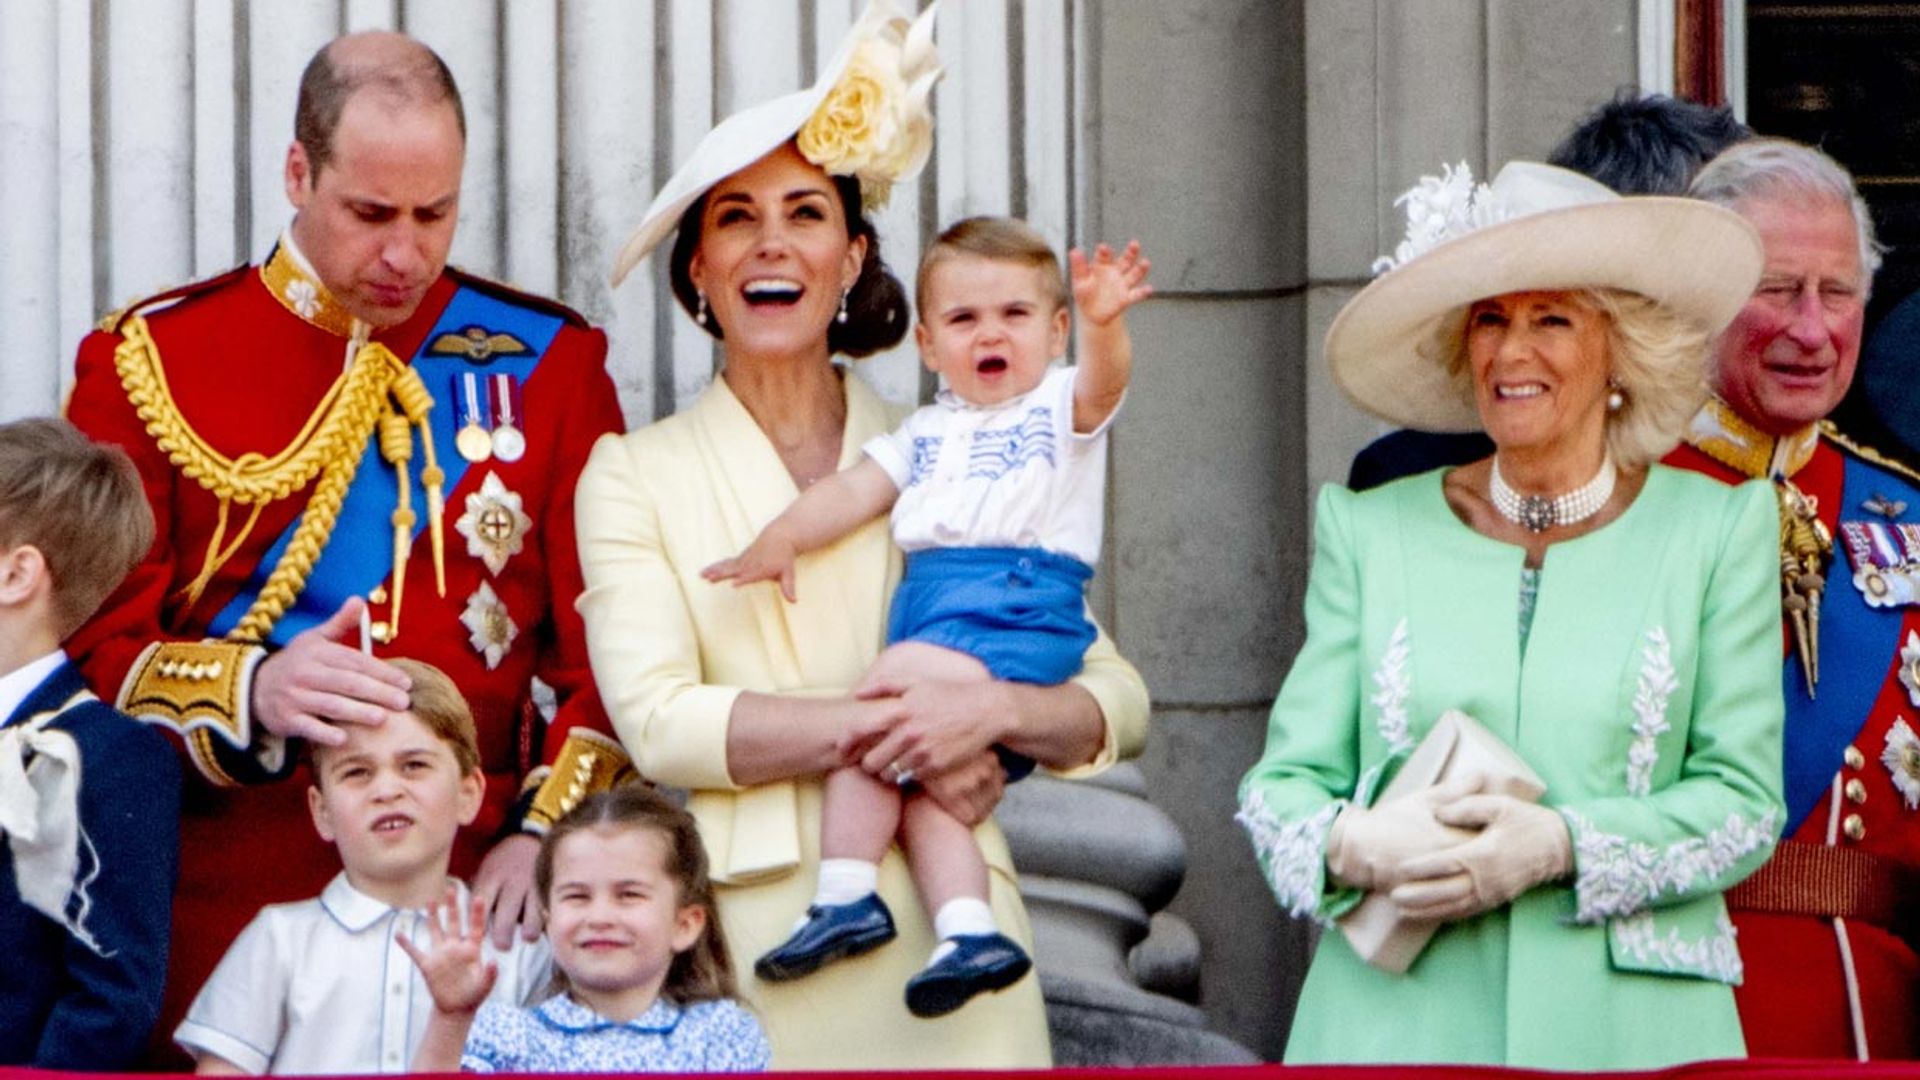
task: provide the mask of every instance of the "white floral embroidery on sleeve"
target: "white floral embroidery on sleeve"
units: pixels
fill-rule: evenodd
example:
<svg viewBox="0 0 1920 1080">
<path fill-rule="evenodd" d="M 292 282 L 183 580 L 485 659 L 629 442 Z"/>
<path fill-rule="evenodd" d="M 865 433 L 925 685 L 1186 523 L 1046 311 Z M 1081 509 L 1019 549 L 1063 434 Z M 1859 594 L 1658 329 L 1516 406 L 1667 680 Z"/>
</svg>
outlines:
<svg viewBox="0 0 1920 1080">
<path fill-rule="evenodd" d="M 1336 801 L 1303 818 L 1283 822 L 1267 805 L 1261 792 L 1248 793 L 1235 819 L 1248 830 L 1258 857 L 1278 901 L 1292 917 L 1316 917 L 1323 889 L 1326 836 L 1336 815 L 1348 804 L 1343 800 Z"/>
<path fill-rule="evenodd" d="M 1669 927 L 1662 936 L 1652 913 L 1643 911 L 1612 921 L 1609 928 L 1614 948 L 1636 962 L 1670 972 L 1699 975 L 1735 986 L 1742 982 L 1744 970 L 1736 939 L 1736 929 L 1724 913 L 1717 918 L 1717 933 L 1694 940 L 1683 939 L 1677 928 Z"/>
<path fill-rule="evenodd" d="M 1641 796 L 1650 795 L 1652 774 L 1658 759 L 1657 737 L 1672 729 L 1665 716 L 1668 700 L 1678 684 L 1671 661 L 1669 641 L 1663 627 L 1657 627 L 1647 632 L 1648 643 L 1643 647 L 1643 660 L 1638 687 L 1632 706 L 1636 717 L 1633 725 L 1634 739 L 1629 749 L 1626 779 L 1629 794 Z"/>
<path fill-rule="evenodd" d="M 1689 837 L 1661 848 L 1602 831 L 1574 810 L 1560 808 L 1573 833 L 1576 867 L 1576 922 L 1587 924 L 1637 913 L 1665 894 L 1679 894 L 1691 888 L 1697 880 L 1710 880 L 1724 874 L 1747 855 L 1773 844 L 1777 828 L 1771 808 L 1757 823 L 1748 823 L 1742 815 L 1730 812 L 1724 825 L 1703 837 Z"/>
<path fill-rule="evenodd" d="M 1378 690 L 1370 700 L 1379 710 L 1377 729 L 1392 755 L 1413 749 L 1414 742 L 1410 734 L 1406 703 L 1410 693 L 1410 676 L 1406 670 L 1410 652 L 1407 637 L 1407 619 L 1402 617 L 1390 635 L 1386 649 L 1372 678 Z"/>
</svg>

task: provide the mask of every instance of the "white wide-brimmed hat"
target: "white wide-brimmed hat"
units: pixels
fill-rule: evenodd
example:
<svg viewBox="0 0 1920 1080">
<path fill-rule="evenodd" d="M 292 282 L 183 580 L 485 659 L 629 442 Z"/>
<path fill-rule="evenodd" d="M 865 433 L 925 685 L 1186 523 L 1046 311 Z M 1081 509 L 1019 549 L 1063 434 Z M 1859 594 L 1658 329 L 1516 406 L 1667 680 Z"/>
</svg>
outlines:
<svg viewBox="0 0 1920 1080">
<path fill-rule="evenodd" d="M 933 127 L 927 100 L 942 71 L 933 41 L 936 5 L 930 5 L 911 22 L 897 12 L 891 0 L 871 0 L 813 86 L 743 109 L 714 127 L 655 196 L 637 230 L 617 256 L 610 280 L 615 287 L 675 229 L 687 208 L 718 182 L 750 165 L 797 136 L 802 155 L 832 176 L 858 176 L 867 208 L 883 203 L 892 184 L 916 176 L 930 155 Z"/>
<path fill-rule="evenodd" d="M 1504 166 L 1491 184 L 1475 185 L 1466 164 L 1426 178 L 1395 202 L 1407 206 L 1408 238 L 1373 267 L 1381 274 L 1342 308 L 1327 333 L 1325 350 L 1335 383 L 1360 407 L 1392 423 L 1427 431 L 1473 431 L 1482 426 L 1470 389 L 1446 371 L 1431 343 L 1450 314 L 1479 300 L 1514 292 L 1614 288 L 1644 295 L 1714 334 L 1725 328 L 1748 300 L 1760 276 L 1765 252 L 1756 231 L 1736 213 L 1695 199 L 1654 196 L 1624 197 L 1586 176 L 1549 165 L 1515 161 Z"/>
</svg>

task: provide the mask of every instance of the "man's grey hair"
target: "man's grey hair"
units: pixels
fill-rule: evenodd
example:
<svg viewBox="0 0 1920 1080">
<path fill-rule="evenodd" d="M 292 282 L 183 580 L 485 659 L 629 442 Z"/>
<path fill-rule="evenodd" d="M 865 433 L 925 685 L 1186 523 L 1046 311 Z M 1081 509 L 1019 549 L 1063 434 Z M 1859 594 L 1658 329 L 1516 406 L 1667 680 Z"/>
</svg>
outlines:
<svg viewBox="0 0 1920 1080">
<path fill-rule="evenodd" d="M 1875 238 L 1871 215 L 1848 170 L 1822 151 L 1794 141 L 1777 138 L 1758 138 L 1734 144 L 1707 163 L 1695 178 L 1689 193 L 1694 197 L 1736 210 L 1740 201 L 1755 198 L 1825 199 L 1847 205 L 1855 223 L 1863 274 L 1862 295 L 1870 294 L 1873 277 L 1882 263 L 1881 247 Z"/>
</svg>

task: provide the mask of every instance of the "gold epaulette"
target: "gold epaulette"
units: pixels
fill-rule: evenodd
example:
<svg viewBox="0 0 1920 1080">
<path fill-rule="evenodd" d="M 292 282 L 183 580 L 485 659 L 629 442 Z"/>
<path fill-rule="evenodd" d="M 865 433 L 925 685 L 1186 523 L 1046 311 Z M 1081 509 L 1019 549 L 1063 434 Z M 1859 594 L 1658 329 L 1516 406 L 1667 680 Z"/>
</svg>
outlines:
<svg viewBox="0 0 1920 1080">
<path fill-rule="evenodd" d="M 634 774 L 631 760 L 618 741 L 606 735 L 586 729 L 570 731 L 551 769 L 541 783 L 525 816 L 525 828 L 542 834 L 589 795 L 608 790 Z"/>
<path fill-rule="evenodd" d="M 1916 485 L 1920 485 L 1920 471 L 1873 448 L 1867 446 L 1842 433 L 1830 420 L 1822 420 L 1819 424 L 1821 434 L 1841 448 L 1870 463 L 1885 469 Z"/>
<path fill-rule="evenodd" d="M 198 642 L 153 642 L 140 653 L 129 671 L 119 695 L 118 708 L 137 719 L 171 728 L 182 737 L 194 766 L 215 786 L 229 787 L 241 784 L 218 762 L 213 741 L 216 737 L 233 749 L 247 751 L 252 737 L 249 702 L 254 670 L 266 654 L 261 646 L 231 641 L 210 640 Z"/>
</svg>

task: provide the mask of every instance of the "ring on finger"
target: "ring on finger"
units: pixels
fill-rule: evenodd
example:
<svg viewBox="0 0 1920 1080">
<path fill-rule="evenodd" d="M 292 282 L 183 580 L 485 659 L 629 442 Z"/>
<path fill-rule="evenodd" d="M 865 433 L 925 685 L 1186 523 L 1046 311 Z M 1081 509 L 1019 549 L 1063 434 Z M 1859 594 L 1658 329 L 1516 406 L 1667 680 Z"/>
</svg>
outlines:
<svg viewBox="0 0 1920 1080">
<path fill-rule="evenodd" d="M 901 765 L 897 760 L 888 766 L 893 779 L 893 783 L 903 787 L 914 782 L 914 771 Z"/>
</svg>

